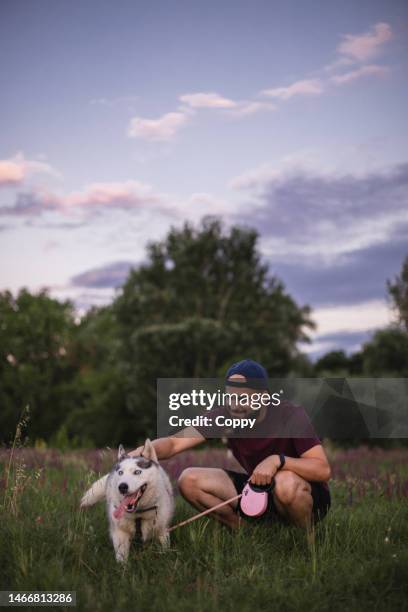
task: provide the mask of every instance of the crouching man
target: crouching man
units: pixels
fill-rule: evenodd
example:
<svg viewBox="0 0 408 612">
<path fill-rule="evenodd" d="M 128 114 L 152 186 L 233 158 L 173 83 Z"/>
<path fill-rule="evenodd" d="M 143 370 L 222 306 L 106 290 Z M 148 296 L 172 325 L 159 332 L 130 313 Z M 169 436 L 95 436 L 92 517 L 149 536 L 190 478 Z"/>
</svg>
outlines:
<svg viewBox="0 0 408 612">
<path fill-rule="evenodd" d="M 179 479 L 179 489 L 184 498 L 198 510 L 206 510 L 240 493 L 249 479 L 254 485 L 270 485 L 273 479 L 275 485 L 270 495 L 267 509 L 260 519 L 250 519 L 241 511 L 237 500 L 208 514 L 231 528 L 238 528 L 242 517 L 246 520 L 278 521 L 311 530 L 313 525 L 324 517 L 330 507 L 330 491 L 327 483 L 331 475 L 331 469 L 325 452 L 302 407 L 284 401 L 278 411 L 272 406 L 263 406 L 257 411 L 255 431 L 259 432 L 259 437 L 243 438 L 229 438 L 227 444 L 245 472 L 239 472 L 218 468 L 190 467 L 184 470 Z M 267 389 L 268 380 L 266 370 L 257 362 L 247 359 L 232 365 L 226 374 L 226 392 L 238 397 L 242 394 L 250 395 Z M 209 437 L 205 427 L 188 427 L 175 436 L 156 439 L 153 444 L 159 460 L 168 458 L 202 443 Z M 272 432 L 280 414 L 290 418 L 292 425 L 291 431 L 307 431 L 309 437 L 264 437 L 261 432 Z M 243 406 L 238 402 L 231 402 L 227 409 L 232 417 L 246 418 L 250 412 L 254 414 L 251 406 Z M 135 456 L 141 454 L 143 446 L 129 453 Z"/>
</svg>

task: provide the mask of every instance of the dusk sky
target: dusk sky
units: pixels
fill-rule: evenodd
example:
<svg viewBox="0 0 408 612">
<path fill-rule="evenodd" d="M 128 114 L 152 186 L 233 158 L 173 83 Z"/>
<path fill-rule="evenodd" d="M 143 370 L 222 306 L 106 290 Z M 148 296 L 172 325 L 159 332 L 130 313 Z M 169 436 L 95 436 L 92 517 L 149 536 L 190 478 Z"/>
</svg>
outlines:
<svg viewBox="0 0 408 612">
<path fill-rule="evenodd" d="M 261 253 L 299 305 L 310 304 L 317 327 L 311 347 L 301 347 L 314 355 L 338 347 L 352 352 L 377 329 L 393 319 L 386 297 L 386 280 L 398 274 L 408 249 L 408 157 L 407 153 L 408 63 L 408 3 L 401 0 L 224 1 L 108 1 L 2 0 L 0 7 L 0 59 L 2 82 L 0 101 L 0 289 L 15 291 L 24 286 L 34 291 L 47 286 L 54 298 L 72 298 L 80 309 L 109 302 L 131 266 L 143 261 L 147 241 L 164 237 L 169 228 L 188 220 L 196 223 L 207 214 L 222 216 L 225 225 L 240 224 L 259 229 Z"/>
</svg>

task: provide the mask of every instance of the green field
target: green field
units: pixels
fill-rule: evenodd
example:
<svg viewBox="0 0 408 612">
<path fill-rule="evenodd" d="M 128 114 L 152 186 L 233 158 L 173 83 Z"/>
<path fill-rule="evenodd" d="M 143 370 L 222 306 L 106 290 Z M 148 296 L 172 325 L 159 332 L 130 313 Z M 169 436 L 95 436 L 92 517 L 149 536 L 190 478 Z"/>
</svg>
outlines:
<svg viewBox="0 0 408 612">
<path fill-rule="evenodd" d="M 308 547 L 304 532 L 276 524 L 270 527 L 252 526 L 233 533 L 209 519 L 202 519 L 173 532 L 170 550 L 164 552 L 155 544 L 140 546 L 135 542 L 128 565 L 124 569 L 116 563 L 109 537 L 103 503 L 82 513 L 78 509 L 78 501 L 87 484 L 110 464 L 111 457 L 77 452 L 63 454 L 53 450 L 37 451 L 27 449 L 16 454 L 9 470 L 9 451 L 2 450 L 0 455 L 1 481 L 0 568 L 2 590 L 76 590 L 78 610 L 109 611 L 152 610 L 162 611 L 213 610 L 257 611 L 263 608 L 273 610 L 333 610 L 408 610 L 408 451 L 373 451 L 361 449 L 333 454 L 332 509 L 318 528 L 315 546 Z M 186 465 L 212 465 L 229 462 L 224 450 L 208 450 L 189 454 L 165 465 L 172 477 Z M 175 521 L 191 515 L 194 511 L 178 496 Z"/>
</svg>

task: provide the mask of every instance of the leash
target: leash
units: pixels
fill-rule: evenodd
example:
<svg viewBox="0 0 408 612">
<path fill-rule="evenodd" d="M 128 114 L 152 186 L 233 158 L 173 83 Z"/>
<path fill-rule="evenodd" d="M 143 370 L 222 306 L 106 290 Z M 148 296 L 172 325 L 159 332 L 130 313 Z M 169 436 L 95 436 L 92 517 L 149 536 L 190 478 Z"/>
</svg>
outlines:
<svg viewBox="0 0 408 612">
<path fill-rule="evenodd" d="M 180 527 L 188 524 L 194 521 L 199 518 L 208 514 L 219 508 L 224 506 L 242 497 L 242 493 L 237 495 L 208 509 L 173 526 L 167 529 L 168 533 Z"/>
<path fill-rule="evenodd" d="M 188 524 L 194 521 L 199 518 L 208 514 L 219 508 L 224 506 L 242 497 L 242 493 L 237 495 L 206 510 L 183 521 L 167 529 L 168 533 L 180 527 Z M 125 512 L 125 504 L 123 500 L 121 505 L 115 510 L 113 514 L 115 518 L 120 518 Z M 145 509 L 136 510 L 133 514 L 139 514 L 151 510 L 156 509 L 156 516 L 157 514 L 157 506 L 153 506 Z"/>
</svg>

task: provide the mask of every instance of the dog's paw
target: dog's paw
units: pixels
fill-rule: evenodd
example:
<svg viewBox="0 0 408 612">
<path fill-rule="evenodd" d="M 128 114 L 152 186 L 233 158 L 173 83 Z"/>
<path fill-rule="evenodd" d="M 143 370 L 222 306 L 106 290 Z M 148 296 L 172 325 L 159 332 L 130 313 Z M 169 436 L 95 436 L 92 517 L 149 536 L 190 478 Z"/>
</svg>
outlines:
<svg viewBox="0 0 408 612">
<path fill-rule="evenodd" d="M 168 549 L 170 546 L 170 536 L 167 530 L 159 534 L 158 538 L 161 545 L 163 549 Z"/>
</svg>

